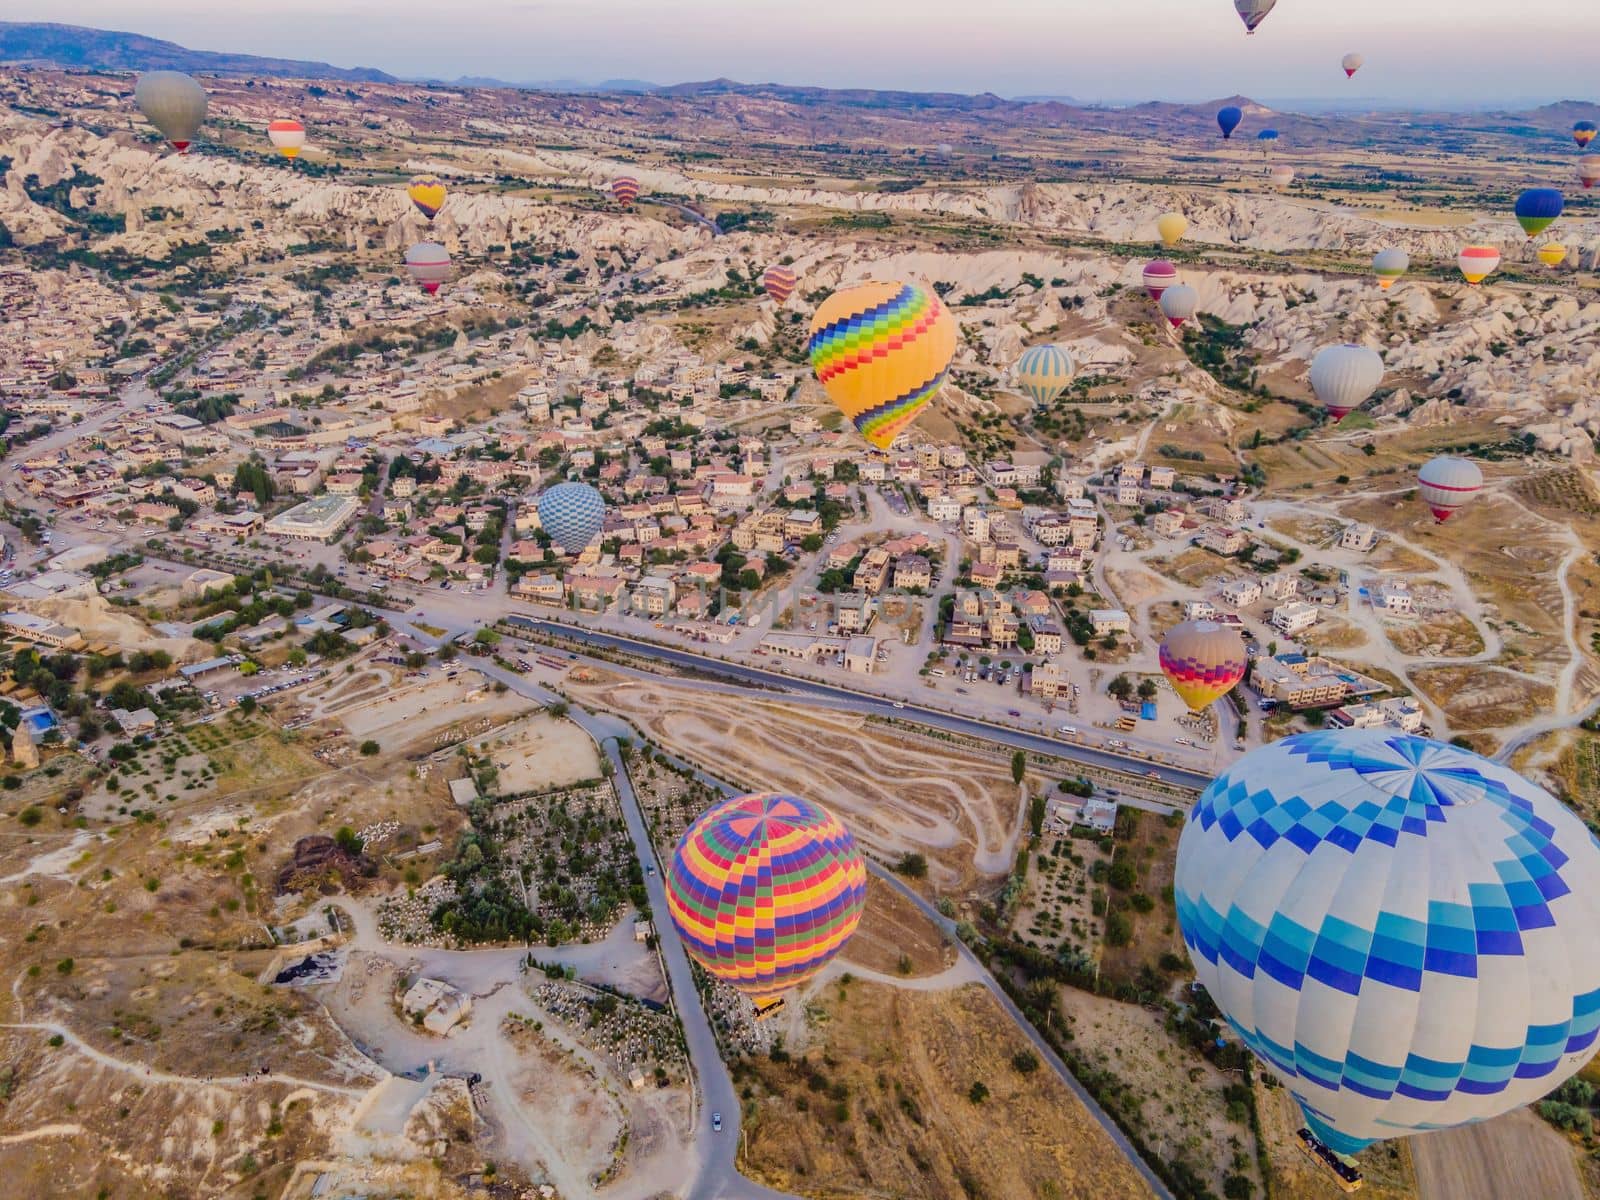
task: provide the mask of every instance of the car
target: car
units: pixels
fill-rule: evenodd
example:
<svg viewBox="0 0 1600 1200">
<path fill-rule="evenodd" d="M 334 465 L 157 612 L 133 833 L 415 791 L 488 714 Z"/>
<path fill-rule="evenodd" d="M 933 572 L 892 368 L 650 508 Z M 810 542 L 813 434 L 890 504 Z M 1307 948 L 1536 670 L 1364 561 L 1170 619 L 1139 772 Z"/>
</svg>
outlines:
<svg viewBox="0 0 1600 1200">
<path fill-rule="evenodd" d="M 1076 736 L 1078 732 L 1074 726 L 1068 725 L 1062 725 L 1056 730 L 1060 734 Z"/>
<path fill-rule="evenodd" d="M 721 1132 L 722 1128 L 722 1115 L 719 1110 L 712 1113 L 712 1127 L 715 1132 Z"/>
<path fill-rule="evenodd" d="M 899 709 L 907 708 L 905 702 L 896 700 L 892 703 L 892 707 Z"/>
<path fill-rule="evenodd" d="M 967 689 L 963 687 L 958 687 L 955 689 L 958 694 L 964 695 L 969 694 Z"/>
<path fill-rule="evenodd" d="M 1019 710 L 1013 709 L 1009 709 L 1007 713 L 1008 716 L 1016 718 L 1022 715 Z"/>
<path fill-rule="evenodd" d="M 647 874 L 652 876 L 656 874 L 656 867 L 652 862 L 651 864 L 647 864 L 646 869 Z"/>
</svg>

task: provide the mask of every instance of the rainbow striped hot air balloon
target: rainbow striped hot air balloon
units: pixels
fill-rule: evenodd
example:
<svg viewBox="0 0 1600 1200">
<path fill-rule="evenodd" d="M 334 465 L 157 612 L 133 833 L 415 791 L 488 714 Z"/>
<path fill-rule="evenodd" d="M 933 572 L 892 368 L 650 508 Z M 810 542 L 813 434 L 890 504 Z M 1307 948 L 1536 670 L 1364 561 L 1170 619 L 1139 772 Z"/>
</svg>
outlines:
<svg viewBox="0 0 1600 1200">
<path fill-rule="evenodd" d="M 408 187 L 408 195 L 415 206 L 430 223 L 442 208 L 446 198 L 446 187 L 436 176 L 424 175 L 411 178 Z"/>
<path fill-rule="evenodd" d="M 783 305 L 793 293 L 797 284 L 797 274 L 790 268 L 779 263 L 766 268 L 763 278 L 763 285 L 770 298 L 779 306 Z"/>
<path fill-rule="evenodd" d="M 1167 632 L 1159 647 L 1159 662 L 1163 672 L 1177 694 L 1193 712 L 1200 712 L 1229 691 L 1243 679 L 1248 662 L 1239 633 L 1228 626 L 1207 619 L 1182 622 Z"/>
<path fill-rule="evenodd" d="M 807 353 L 815 373 L 833 401 L 872 445 L 887 450 L 897 435 L 911 423 L 942 385 L 956 346 L 956 322 L 934 292 L 911 283 L 874 281 L 842 289 L 823 302 L 811 321 Z"/>
<path fill-rule="evenodd" d="M 1580 120 L 1573 125 L 1572 134 L 1575 143 L 1580 149 L 1587 148 L 1595 138 L 1597 133 L 1600 129 L 1594 121 L 1588 120 Z"/>
<path fill-rule="evenodd" d="M 1483 481 L 1481 469 L 1471 460 L 1445 455 L 1432 458 L 1419 469 L 1418 480 L 1420 495 L 1438 522 L 1443 523 L 1482 489 Z"/>
<path fill-rule="evenodd" d="M 1045 406 L 1057 399 L 1070 385 L 1075 373 L 1075 366 L 1069 352 L 1063 347 L 1056 345 L 1044 345 L 1029 348 L 1020 356 L 1015 368 L 1016 381 L 1037 405 Z"/>
<path fill-rule="evenodd" d="M 1487 245 L 1470 245 L 1462 248 L 1458 255 L 1458 268 L 1469 285 L 1476 286 L 1499 266 L 1501 255 L 1496 247 Z"/>
<path fill-rule="evenodd" d="M 1514 208 L 1515 217 L 1525 233 L 1530 238 L 1545 230 L 1561 215 L 1564 205 L 1562 194 L 1554 188 L 1535 188 L 1526 190 L 1519 195 Z"/>
<path fill-rule="evenodd" d="M 713 806 L 689 827 L 675 849 L 665 883 L 669 916 L 690 955 L 711 975 L 751 997 L 758 1010 L 769 1010 L 785 991 L 809 981 L 839 952 L 859 924 L 866 897 L 867 871 L 850 832 L 821 806 L 789 794 L 761 793 L 735 797 Z"/>
<path fill-rule="evenodd" d="M 1152 261 L 1145 266 L 1142 273 L 1143 286 L 1152 300 L 1159 301 L 1164 289 L 1178 282 L 1178 272 L 1175 264 L 1167 260 L 1159 259 Z"/>
<path fill-rule="evenodd" d="M 292 161 L 299 155 L 306 139 L 305 129 L 300 121 L 288 118 L 279 118 L 270 122 L 267 129 L 269 140 L 283 157 Z"/>
<path fill-rule="evenodd" d="M 616 177 L 611 183 L 610 188 L 615 199 L 624 207 L 631 207 L 637 200 L 641 192 L 641 188 L 638 180 L 631 176 L 624 175 Z"/>
</svg>

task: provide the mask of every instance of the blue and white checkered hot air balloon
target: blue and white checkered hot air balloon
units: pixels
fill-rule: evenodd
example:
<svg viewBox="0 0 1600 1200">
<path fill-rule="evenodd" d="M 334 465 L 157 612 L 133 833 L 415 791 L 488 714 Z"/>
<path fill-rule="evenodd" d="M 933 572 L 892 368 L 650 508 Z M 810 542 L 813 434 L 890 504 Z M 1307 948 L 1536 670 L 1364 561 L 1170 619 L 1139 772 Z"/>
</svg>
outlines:
<svg viewBox="0 0 1600 1200">
<path fill-rule="evenodd" d="M 1020 356 L 1015 367 L 1015 374 L 1018 385 L 1041 407 L 1051 403 L 1069 387 L 1075 374 L 1075 367 L 1069 352 L 1060 345 L 1044 345 L 1029 348 Z"/>
<path fill-rule="evenodd" d="M 599 492 L 590 485 L 579 482 L 565 482 L 557 485 L 542 493 L 538 500 L 538 512 L 542 528 L 560 548 L 569 554 L 580 554 L 601 531 L 605 514 L 605 501 Z"/>
<path fill-rule="evenodd" d="M 1239 1036 L 1299 1100 L 1312 1132 L 1338 1154 L 1353 1154 L 1374 1141 L 1488 1119 L 1537 1099 L 1578 1071 L 1594 1052 L 1600 1021 L 1600 847 L 1580 820 L 1549 794 L 1497 763 L 1451 745 L 1385 730 L 1344 730 L 1297 735 L 1248 754 L 1215 780 L 1199 799 L 1180 840 L 1175 883 L 1177 916 L 1199 978 Z"/>
</svg>

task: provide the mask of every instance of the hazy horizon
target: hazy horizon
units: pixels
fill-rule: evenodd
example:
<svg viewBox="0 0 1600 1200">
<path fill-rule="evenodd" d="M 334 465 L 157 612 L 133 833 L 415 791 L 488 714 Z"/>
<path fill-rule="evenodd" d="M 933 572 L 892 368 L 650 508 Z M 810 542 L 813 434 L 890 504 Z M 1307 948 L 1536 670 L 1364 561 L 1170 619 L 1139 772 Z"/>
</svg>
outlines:
<svg viewBox="0 0 1600 1200">
<path fill-rule="evenodd" d="M 191 49 L 317 60 L 415 78 L 491 77 L 514 83 L 632 78 L 664 84 L 724 77 L 755 83 L 1073 97 L 1079 101 L 1118 104 L 1152 100 L 1191 102 L 1234 93 L 1321 105 L 1444 107 L 1529 106 L 1591 96 L 1592 67 L 1558 11 L 1518 10 L 1515 21 L 1485 0 L 1414 0 L 1399 17 L 1388 0 L 1348 0 L 1335 11 L 1311 0 L 1282 0 L 1255 36 L 1248 38 L 1229 0 L 1161 0 L 1074 13 L 1034 0 L 995 0 L 979 9 L 951 0 L 880 3 L 869 10 L 844 0 L 818 0 L 792 9 L 755 12 L 733 0 L 699 0 L 686 20 L 685 5 L 649 0 L 488 0 L 473 7 L 471 20 L 439 21 L 440 9 L 406 0 L 335 0 L 336 9 L 312 0 L 241 0 L 221 10 L 190 0 L 114 3 L 109 0 L 15 0 L 7 19 L 84 25 L 168 39 Z M 1346 81 L 1338 61 L 1350 49 L 1364 53 L 1367 63 L 1355 80 Z M 1486 44 L 1499 56 L 1486 65 Z"/>
</svg>

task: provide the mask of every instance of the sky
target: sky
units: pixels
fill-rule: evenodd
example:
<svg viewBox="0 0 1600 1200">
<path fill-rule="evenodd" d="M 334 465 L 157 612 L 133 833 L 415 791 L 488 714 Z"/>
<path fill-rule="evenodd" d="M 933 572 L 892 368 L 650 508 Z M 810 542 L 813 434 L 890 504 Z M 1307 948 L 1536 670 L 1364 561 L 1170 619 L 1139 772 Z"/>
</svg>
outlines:
<svg viewBox="0 0 1600 1200">
<path fill-rule="evenodd" d="M 1057 96 L 1115 103 L 1153 99 L 1196 101 L 1238 92 L 1260 99 L 1345 97 L 1423 106 L 1473 107 L 1596 98 L 1593 55 L 1600 26 L 1588 0 L 1543 5 L 1487 0 L 1281 0 L 1255 35 L 1247 38 L 1230 0 L 792 0 L 467 0 L 459 5 L 439 0 L 163 0 L 7 0 L 6 19 L 53 21 L 144 33 L 194 48 L 322 60 L 342 66 L 371 66 L 405 77 L 452 79 L 469 74 L 511 81 L 631 78 L 667 83 L 725 77 L 751 82 Z M 1338 61 L 1350 49 L 1366 55 L 1366 67 L 1347 84 Z"/>
</svg>

